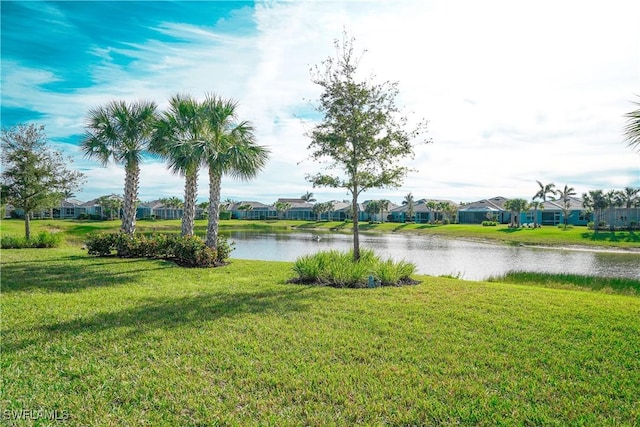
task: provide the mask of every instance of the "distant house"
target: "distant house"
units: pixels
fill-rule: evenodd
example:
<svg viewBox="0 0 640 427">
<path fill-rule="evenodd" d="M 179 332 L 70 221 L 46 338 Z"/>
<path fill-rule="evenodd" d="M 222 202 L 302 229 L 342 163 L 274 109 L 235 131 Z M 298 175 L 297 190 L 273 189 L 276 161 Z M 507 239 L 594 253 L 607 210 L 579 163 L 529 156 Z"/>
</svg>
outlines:
<svg viewBox="0 0 640 427">
<path fill-rule="evenodd" d="M 243 201 L 234 203 L 228 208 L 231 213 L 231 217 L 237 219 L 255 219 L 264 220 L 277 218 L 277 212 L 274 206 L 268 205 L 254 201 Z"/>
<path fill-rule="evenodd" d="M 485 199 L 467 204 L 458 209 L 458 222 L 461 224 L 479 224 L 492 218 L 499 223 L 506 224 L 510 222 L 511 218 L 511 213 L 504 206 L 508 199 L 500 196 L 487 199 Z"/>
<path fill-rule="evenodd" d="M 284 214 L 284 219 L 297 220 L 315 220 L 317 217 L 313 210 L 314 204 L 306 201 L 302 199 L 288 198 L 281 198 L 277 200 L 276 204 L 288 204 L 289 208 Z"/>
<path fill-rule="evenodd" d="M 536 223 L 543 225 L 555 225 L 564 224 L 563 200 L 550 200 L 542 203 L 542 208 L 538 210 Z M 567 224 L 572 225 L 587 225 L 590 220 L 590 216 L 584 211 L 583 202 L 581 198 L 570 197 L 568 200 L 568 209 Z M 530 210 L 522 215 L 525 222 L 534 222 L 535 211 Z"/>
<path fill-rule="evenodd" d="M 83 205 L 83 202 L 76 199 L 70 198 L 62 201 L 59 208 L 54 208 L 53 210 L 54 218 L 65 219 L 73 219 L 78 218 L 82 215 L 86 213 L 86 209 Z"/>
<path fill-rule="evenodd" d="M 450 200 L 432 199 L 420 199 L 414 202 L 413 210 L 414 214 L 412 219 L 408 217 L 408 205 L 405 204 L 395 207 L 389 211 L 389 220 L 393 222 L 400 222 L 413 221 L 417 223 L 429 223 L 437 221 L 442 221 L 445 217 L 445 213 L 431 207 L 431 202 L 437 204 L 442 202 L 456 206 L 458 204 Z M 455 218 L 449 218 L 452 222 Z"/>
</svg>

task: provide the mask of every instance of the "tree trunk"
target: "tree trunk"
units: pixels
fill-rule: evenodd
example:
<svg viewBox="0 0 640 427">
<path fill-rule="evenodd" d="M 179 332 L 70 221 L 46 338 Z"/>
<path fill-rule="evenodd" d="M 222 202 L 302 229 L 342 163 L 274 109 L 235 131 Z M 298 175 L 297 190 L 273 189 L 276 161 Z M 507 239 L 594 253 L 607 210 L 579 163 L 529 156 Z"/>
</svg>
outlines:
<svg viewBox="0 0 640 427">
<path fill-rule="evenodd" d="M 209 169 L 209 203 L 208 214 L 209 214 L 207 231 L 206 244 L 208 247 L 215 250 L 217 247 L 217 243 L 219 219 L 219 208 L 221 184 L 221 173 L 210 168 Z"/>
<path fill-rule="evenodd" d="M 357 198 L 357 188 L 354 188 L 353 192 L 352 203 L 353 229 L 353 256 L 354 262 L 360 261 L 359 233 L 359 216 Z"/>
<path fill-rule="evenodd" d="M 137 162 L 132 162 L 132 164 L 128 164 L 125 169 L 124 207 L 124 213 L 121 227 L 121 231 L 132 236 L 135 232 L 136 220 L 136 205 L 138 190 L 140 168 Z"/>
<path fill-rule="evenodd" d="M 194 233 L 194 225 L 196 209 L 197 185 L 198 171 L 187 173 L 185 179 L 185 189 L 184 210 L 181 225 L 182 229 L 181 230 L 182 236 L 192 236 Z"/>
<path fill-rule="evenodd" d="M 25 238 L 28 240 L 30 240 L 31 236 L 30 227 L 30 214 L 29 212 L 25 212 L 24 221 L 25 219 Z"/>
</svg>

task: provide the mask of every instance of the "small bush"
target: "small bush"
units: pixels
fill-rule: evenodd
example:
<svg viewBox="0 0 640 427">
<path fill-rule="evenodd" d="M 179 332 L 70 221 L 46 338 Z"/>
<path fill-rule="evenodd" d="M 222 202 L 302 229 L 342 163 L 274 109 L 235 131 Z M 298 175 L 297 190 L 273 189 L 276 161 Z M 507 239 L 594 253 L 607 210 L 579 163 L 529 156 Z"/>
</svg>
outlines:
<svg viewBox="0 0 640 427">
<path fill-rule="evenodd" d="M 205 244 L 198 236 L 190 236 L 188 237 L 181 237 L 174 240 L 173 247 L 173 258 L 179 265 L 191 267 L 214 267 L 216 264 L 216 252 L 205 245 Z"/>
<path fill-rule="evenodd" d="M 24 237 L 20 237 L 8 235 L 3 235 L 0 241 L 0 247 L 4 249 L 14 249 L 37 248 L 51 248 L 59 246 L 62 239 L 60 235 L 56 233 L 51 233 L 44 231 L 42 231 L 35 236 L 28 240 Z"/>
<path fill-rule="evenodd" d="M 115 255 L 122 258 L 155 258 L 172 260 L 183 266 L 192 267 L 211 267 L 224 264 L 228 259 L 235 245 L 229 243 L 225 237 L 219 236 L 218 241 L 218 251 L 210 249 L 199 237 L 193 236 L 189 237 L 175 236 L 161 234 L 149 236 L 141 235 L 129 235 L 121 233 L 102 233 L 89 236 L 85 243 L 89 255 L 104 256 Z"/>
<path fill-rule="evenodd" d="M 415 273 L 416 268 L 415 264 L 403 261 L 397 263 L 390 259 L 383 261 L 371 250 L 362 250 L 359 262 L 353 262 L 353 251 L 343 252 L 333 250 L 300 257 L 295 261 L 293 269 L 297 276 L 290 282 L 325 285 L 336 287 L 362 288 L 368 285 L 369 277 L 373 278 L 374 282 L 383 286 L 395 286 L 405 284 L 416 284 L 410 276 Z"/>
<path fill-rule="evenodd" d="M 483 221 L 482 224 L 482 226 L 497 226 L 497 222 L 495 221 Z"/>
</svg>

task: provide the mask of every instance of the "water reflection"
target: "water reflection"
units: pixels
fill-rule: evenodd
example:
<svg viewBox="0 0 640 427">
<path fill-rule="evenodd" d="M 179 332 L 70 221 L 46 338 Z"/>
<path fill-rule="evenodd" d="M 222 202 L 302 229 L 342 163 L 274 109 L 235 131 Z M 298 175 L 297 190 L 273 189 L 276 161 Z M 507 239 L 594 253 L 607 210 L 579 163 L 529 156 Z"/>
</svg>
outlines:
<svg viewBox="0 0 640 427">
<path fill-rule="evenodd" d="M 585 274 L 602 276 L 640 278 L 640 253 L 607 253 L 586 251 L 521 247 L 444 238 L 430 235 L 376 234 L 361 234 L 361 247 L 373 249 L 380 255 L 398 260 L 404 259 L 416 263 L 419 274 L 436 275 L 453 275 L 472 280 L 481 280 L 493 275 L 500 275 L 512 270 L 523 270 L 540 272 Z M 227 234 L 236 244 L 236 249 L 232 254 L 232 258 L 283 261 L 293 261 L 299 256 L 330 249 L 349 250 L 352 244 L 352 235 L 336 233 L 311 233 L 303 232 L 281 233 L 249 232 L 233 232 Z M 314 235 L 320 235 L 320 240 L 315 240 Z"/>
</svg>

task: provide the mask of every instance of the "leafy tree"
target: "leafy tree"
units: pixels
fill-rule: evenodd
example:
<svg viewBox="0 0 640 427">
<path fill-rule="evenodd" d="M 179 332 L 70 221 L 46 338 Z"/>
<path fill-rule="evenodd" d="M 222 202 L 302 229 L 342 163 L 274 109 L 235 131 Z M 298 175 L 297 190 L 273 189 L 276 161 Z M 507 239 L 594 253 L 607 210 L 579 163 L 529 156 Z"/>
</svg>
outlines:
<svg viewBox="0 0 640 427">
<path fill-rule="evenodd" d="M 236 179 L 248 180 L 256 177 L 259 171 L 263 169 L 267 162 L 270 154 L 268 149 L 255 143 L 254 128 L 248 121 L 237 121 L 237 102 L 212 95 L 207 95 L 203 105 L 207 132 L 202 143 L 205 154 L 204 160 L 208 169 L 209 177 L 209 206 L 206 245 L 212 249 L 216 249 L 218 237 L 219 211 L 222 175 L 226 175 Z"/>
<path fill-rule="evenodd" d="M 284 213 L 290 209 L 291 208 L 291 204 L 287 202 L 276 202 L 275 204 L 275 208 L 278 214 L 278 216 L 281 220 L 284 216 Z"/>
<path fill-rule="evenodd" d="M 313 197 L 313 193 L 311 192 L 306 192 L 305 194 L 301 196 L 301 200 L 311 203 L 311 202 L 315 202 L 317 200 Z"/>
<path fill-rule="evenodd" d="M 517 198 L 515 199 L 511 199 L 506 202 L 504 206 L 511 211 L 511 226 L 516 227 L 516 228 L 520 226 L 520 218 L 521 212 L 528 209 L 528 202 L 524 199 Z"/>
<path fill-rule="evenodd" d="M 321 221 L 321 215 L 324 213 L 328 212 L 331 207 L 331 202 L 326 202 L 324 203 L 317 203 L 313 206 L 312 211 L 313 213 L 317 215 L 317 221 Z"/>
<path fill-rule="evenodd" d="M 436 212 L 438 208 L 438 203 L 432 200 L 431 200 L 426 203 L 427 208 L 431 211 L 430 223 L 432 224 L 435 222 L 436 218 Z"/>
<path fill-rule="evenodd" d="M 185 177 L 184 200 L 184 208 L 181 223 L 181 236 L 192 236 L 194 232 L 197 192 L 197 182 L 199 170 L 204 160 L 204 153 L 202 139 L 206 131 L 202 105 L 191 96 L 177 94 L 170 99 L 168 108 L 157 123 L 155 135 L 151 144 L 151 149 L 165 158 L 171 171 Z"/>
<path fill-rule="evenodd" d="M 120 219 L 120 211 L 123 205 L 122 199 L 114 194 L 110 196 L 103 196 L 97 199 L 97 203 L 102 209 L 102 216 L 108 215 L 111 220 L 116 218 Z"/>
<path fill-rule="evenodd" d="M 79 172 L 68 169 L 67 165 L 73 162 L 70 158 L 65 158 L 61 152 L 50 149 L 47 145 L 47 138 L 43 126 L 20 124 L 11 128 L 2 130 L 1 138 L 2 144 L 2 204 L 10 203 L 16 208 L 24 210 L 25 230 L 25 236 L 28 241 L 31 237 L 30 226 L 30 219 L 32 214 L 37 211 L 50 206 L 55 202 L 60 203 L 64 195 L 79 189 L 84 180 L 84 175 Z"/>
<path fill-rule="evenodd" d="M 124 202 L 124 214 L 122 220 L 121 230 L 125 233 L 131 235 L 135 233 L 136 210 L 138 194 L 140 167 L 144 154 L 149 151 L 149 143 L 155 131 L 155 126 L 157 121 L 156 104 L 151 101 L 139 101 L 128 104 L 124 101 L 113 101 L 105 105 L 90 110 L 84 138 L 81 143 L 80 147 L 86 157 L 97 160 L 105 167 L 111 160 L 116 164 L 124 165 L 125 171 Z"/>
<path fill-rule="evenodd" d="M 312 139 L 308 147 L 311 151 L 310 158 L 324 164 L 327 170 L 342 170 L 343 176 L 319 173 L 315 175 L 307 175 L 307 179 L 316 187 L 321 186 L 346 189 L 351 196 L 351 209 L 353 213 L 353 257 L 356 262 L 360 257 L 358 218 L 358 198 L 361 193 L 371 188 L 399 187 L 408 172 L 408 168 L 398 164 L 401 159 L 414 157 L 412 139 L 424 130 L 426 123 L 421 123 L 412 131 L 406 132 L 407 118 L 400 116 L 400 111 L 395 102 L 398 93 L 397 82 L 387 82 L 380 84 L 373 83 L 371 78 L 361 81 L 357 80 L 359 56 L 355 54 L 353 46 L 354 39 L 345 37 L 342 42 L 335 40 L 337 55 L 322 62 L 323 69 L 317 66 L 312 71 L 312 81 L 320 87 L 322 91 L 316 110 L 323 115 L 323 120 L 307 134 Z"/>
<path fill-rule="evenodd" d="M 628 143 L 628 146 L 640 150 L 640 108 L 637 109 L 626 114 L 627 122 L 624 128 L 624 132 L 625 138 Z M 640 102 L 633 102 L 636 106 L 640 106 Z"/>
<path fill-rule="evenodd" d="M 405 216 L 405 221 L 413 221 L 415 204 L 414 197 L 412 193 L 408 193 L 402 202 L 402 204 L 407 206 L 407 208 Z"/>
</svg>

